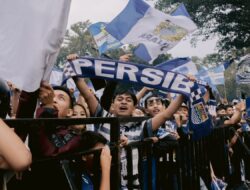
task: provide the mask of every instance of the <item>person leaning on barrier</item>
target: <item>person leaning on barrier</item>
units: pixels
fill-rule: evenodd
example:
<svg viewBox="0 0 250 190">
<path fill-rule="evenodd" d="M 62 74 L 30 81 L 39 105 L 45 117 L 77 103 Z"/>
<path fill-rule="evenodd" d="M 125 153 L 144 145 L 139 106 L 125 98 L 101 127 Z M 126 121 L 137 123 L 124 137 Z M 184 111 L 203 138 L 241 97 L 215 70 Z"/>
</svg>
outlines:
<svg viewBox="0 0 250 190">
<path fill-rule="evenodd" d="M 80 136 L 76 134 L 67 126 L 59 126 L 55 125 L 50 128 L 43 126 L 41 126 L 34 131 L 30 135 L 30 147 L 33 155 L 37 157 L 50 156 L 55 156 L 66 152 L 70 152 L 75 150 L 79 147 L 80 141 Z M 42 82 L 40 89 L 39 96 L 41 102 L 41 106 L 36 110 L 36 114 L 37 118 L 67 118 L 71 117 L 73 112 L 72 107 L 74 103 L 74 100 L 71 95 L 69 91 L 66 87 L 56 86 L 53 87 L 46 82 Z"/>
<path fill-rule="evenodd" d="M 149 136 L 152 136 L 153 131 L 157 130 L 166 120 L 170 119 L 177 110 L 181 104 L 183 100 L 183 95 L 179 95 L 174 101 L 172 101 L 168 108 L 163 111 L 152 118 L 142 123 L 125 123 L 121 124 L 120 129 L 120 133 L 123 134 L 121 141 L 122 141 L 122 145 L 126 145 L 128 142 L 135 141 L 143 139 L 143 130 L 145 127 L 148 132 Z M 113 116 L 124 117 L 131 116 L 134 110 L 137 103 L 137 100 L 135 95 L 129 91 L 122 91 L 115 94 L 112 99 L 112 108 Z M 94 96 L 89 92 L 88 87 L 84 80 L 85 79 L 73 77 L 74 80 L 81 94 L 82 94 L 89 106 L 90 112 L 92 116 L 99 117 L 110 117 L 111 115 L 103 109 L 102 109 L 100 105 Z M 96 126 L 98 132 L 102 134 L 106 138 L 110 141 L 110 125 L 104 124 L 102 125 Z M 122 167 L 122 186 L 126 189 L 126 168 Z M 138 183 L 136 182 L 138 179 L 138 173 L 133 173 L 134 181 L 138 188 Z M 134 168 L 138 168 L 138 163 L 134 164 Z M 122 161 L 123 163 L 124 159 L 123 157 Z M 128 139 L 123 138 L 124 136 Z M 121 165 L 126 167 L 126 165 Z"/>
<path fill-rule="evenodd" d="M 53 160 L 47 160 L 48 157 L 55 157 L 62 154 L 80 151 L 84 151 L 83 143 L 81 135 L 74 132 L 71 127 L 65 126 L 59 126 L 56 124 L 51 124 L 51 126 L 47 126 L 41 125 L 41 126 L 32 128 L 29 134 L 29 144 L 34 158 L 34 162 L 31 167 L 31 171 L 28 171 L 24 173 L 22 181 L 17 185 L 19 189 L 31 189 L 42 190 L 46 189 L 51 190 L 57 189 L 64 190 L 70 190 L 69 184 L 65 175 L 62 169 L 64 168 L 64 163 L 57 159 Z M 46 82 L 42 82 L 39 92 L 39 96 L 41 103 L 41 107 L 37 108 L 36 114 L 38 118 L 66 118 L 72 116 L 72 107 L 74 101 L 70 93 L 67 88 L 59 86 L 52 87 Z M 109 155 L 108 152 L 100 154 L 106 157 Z M 16 189 L 15 183 L 13 186 L 12 184 L 12 189 Z M 44 160 L 42 159 L 47 158 Z"/>
<path fill-rule="evenodd" d="M 0 80 L 0 168 L 3 169 L 11 169 L 16 171 L 20 171 L 24 170 L 28 168 L 32 161 L 32 157 L 30 152 L 23 142 L 22 141 L 15 133 L 12 129 L 11 130 L 7 124 L 1 119 L 4 119 L 9 111 L 10 107 L 10 100 L 9 89 L 5 81 L 1 79 Z"/>
<path fill-rule="evenodd" d="M 37 163 L 37 160 L 42 160 L 48 157 L 55 157 L 62 154 L 75 152 L 81 150 L 81 136 L 75 133 L 70 127 L 61 125 L 60 127 L 55 123 L 49 125 L 51 126 L 46 126 L 43 124 L 33 127 L 29 132 L 29 146 L 31 150 L 34 161 L 31 166 L 31 170 L 24 173 L 22 181 L 19 183 L 21 184 L 19 189 L 31 189 L 42 190 L 46 189 L 51 190 L 57 189 L 64 190 L 69 190 L 70 188 L 66 177 L 62 169 L 62 164 L 60 164 L 60 160 L 48 161 L 41 161 Z M 36 113 L 36 118 L 67 118 L 72 116 L 72 108 L 74 101 L 68 89 L 64 87 L 58 86 L 53 87 L 46 82 L 42 82 L 39 91 L 39 97 L 41 106 L 37 108 Z M 17 188 L 13 185 L 13 189 Z"/>
<path fill-rule="evenodd" d="M 235 109 L 232 115 L 224 120 L 224 126 L 227 126 L 237 124 L 239 122 L 240 122 L 243 110 L 245 110 L 246 104 L 245 106 L 245 102 L 242 101 L 240 102 L 239 103 L 235 105 Z"/>
<path fill-rule="evenodd" d="M 152 166 L 152 170 L 155 175 L 152 176 L 152 179 L 153 189 L 156 189 L 156 187 L 164 189 L 164 188 L 173 189 L 177 189 L 178 184 L 177 186 L 175 179 L 176 179 L 176 175 L 173 169 L 172 168 L 170 173 L 169 169 L 167 166 L 167 162 L 160 162 L 159 159 L 160 160 L 165 156 L 171 142 L 176 142 L 180 138 L 178 133 L 177 132 L 177 125 L 174 119 L 174 117 L 171 117 L 171 118 L 165 121 L 158 129 L 154 131 L 154 137 L 150 137 L 153 139 L 154 143 L 154 157 L 152 158 L 152 162 L 155 162 L 156 167 Z M 150 95 L 145 99 L 144 104 L 146 112 L 150 117 L 153 117 L 167 109 L 164 99 L 156 93 L 152 93 L 154 94 Z M 175 168 L 174 163 L 172 167 L 173 168 Z M 156 180 L 156 176 L 159 179 L 157 180 Z M 156 173 L 159 173 L 159 175 L 156 175 Z M 159 183 L 156 185 L 156 181 Z M 156 163 L 157 159 L 158 160 L 157 164 Z"/>
<path fill-rule="evenodd" d="M 112 158 L 109 147 L 105 144 L 107 144 L 107 140 L 100 134 L 95 132 L 90 131 L 86 131 L 81 134 L 82 150 L 86 150 L 101 149 L 100 160 L 101 175 L 100 184 L 99 190 L 109 190 L 110 188 L 110 178 L 111 160 Z M 71 168 L 74 174 L 75 178 L 75 183 L 78 188 L 78 189 L 87 190 L 94 190 L 94 182 L 100 183 L 99 182 L 94 173 L 94 168 L 98 165 L 96 165 L 94 156 L 93 154 L 89 154 L 87 155 L 82 155 L 81 157 L 81 161 L 79 162 L 71 162 Z"/>
<path fill-rule="evenodd" d="M 144 105 L 145 105 L 146 112 L 149 116 L 153 117 L 162 112 L 166 109 L 166 107 L 163 99 L 158 95 L 154 93 L 146 98 L 145 101 Z M 170 120 L 164 121 L 166 122 L 162 125 L 154 132 L 156 137 L 157 136 L 159 139 L 163 139 L 164 138 L 170 140 L 176 140 L 180 137 L 179 136 L 177 132 L 177 126 L 173 118 L 168 119 Z"/>
</svg>

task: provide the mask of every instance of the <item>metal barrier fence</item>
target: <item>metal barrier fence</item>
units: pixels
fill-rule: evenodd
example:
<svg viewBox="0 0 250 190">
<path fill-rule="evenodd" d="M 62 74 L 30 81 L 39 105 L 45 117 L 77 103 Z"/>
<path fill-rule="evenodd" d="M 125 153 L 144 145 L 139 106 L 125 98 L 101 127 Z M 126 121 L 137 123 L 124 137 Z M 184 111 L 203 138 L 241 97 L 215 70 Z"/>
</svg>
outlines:
<svg viewBox="0 0 250 190">
<path fill-rule="evenodd" d="M 211 182 L 210 167 L 210 162 L 215 172 L 218 177 L 223 178 L 232 185 L 240 181 L 241 168 L 240 164 L 243 160 L 245 164 L 246 179 L 250 180 L 250 165 L 249 161 L 250 155 L 249 146 L 250 139 L 248 133 L 243 133 L 243 138 L 240 138 L 235 146 L 235 157 L 233 161 L 229 161 L 227 145 L 236 130 L 232 127 L 221 127 L 214 129 L 211 135 L 198 141 L 191 141 L 192 134 L 177 141 L 164 142 L 164 146 L 156 146 L 152 144 L 152 140 L 148 139 L 138 142 L 132 142 L 126 147 L 127 153 L 128 189 L 132 189 L 132 172 L 133 168 L 132 163 L 132 148 L 138 148 L 139 152 L 139 162 L 142 163 L 145 161 L 147 167 L 139 165 L 139 174 L 143 190 L 159 189 L 200 190 L 200 181 L 203 180 L 209 190 Z M 114 117 L 110 118 L 96 118 L 74 119 L 8 119 L 4 120 L 10 127 L 24 127 L 27 131 L 31 127 L 37 127 L 41 125 L 48 126 L 52 124 L 64 125 L 81 124 L 111 123 L 111 139 L 110 144 L 112 152 L 111 182 L 111 189 L 116 190 L 120 189 L 120 182 L 121 178 L 120 167 L 120 147 L 119 145 L 120 131 L 119 127 L 121 122 L 139 122 L 148 119 L 144 117 L 132 118 L 121 118 Z M 61 155 L 40 160 L 34 160 L 34 163 L 39 162 L 43 162 L 51 160 L 66 160 L 84 154 L 96 153 L 99 150 L 89 151 Z M 66 174 L 71 189 L 77 189 Z M 153 162 L 156 162 L 156 167 L 152 168 Z"/>
</svg>

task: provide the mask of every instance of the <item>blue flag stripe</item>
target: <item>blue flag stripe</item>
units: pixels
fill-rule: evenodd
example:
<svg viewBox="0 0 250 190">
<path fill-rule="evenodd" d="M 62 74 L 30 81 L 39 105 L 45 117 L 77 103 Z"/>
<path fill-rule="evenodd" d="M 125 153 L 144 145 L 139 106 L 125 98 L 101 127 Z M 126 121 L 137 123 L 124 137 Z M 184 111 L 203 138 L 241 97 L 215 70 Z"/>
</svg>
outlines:
<svg viewBox="0 0 250 190">
<path fill-rule="evenodd" d="M 112 21 L 112 25 L 107 25 L 106 30 L 113 35 L 116 39 L 120 40 L 124 38 L 131 29 L 136 23 L 139 20 L 144 17 L 145 12 L 151 7 L 146 3 L 140 0 L 130 0 L 127 5 L 125 9 L 116 17 Z M 119 28 L 117 27 L 114 26 L 119 26 Z"/>
<path fill-rule="evenodd" d="M 179 16 L 180 15 L 185 16 L 189 18 L 191 18 L 187 10 L 186 9 L 186 8 L 183 3 L 181 3 L 174 12 L 171 13 L 172 16 Z"/>
</svg>

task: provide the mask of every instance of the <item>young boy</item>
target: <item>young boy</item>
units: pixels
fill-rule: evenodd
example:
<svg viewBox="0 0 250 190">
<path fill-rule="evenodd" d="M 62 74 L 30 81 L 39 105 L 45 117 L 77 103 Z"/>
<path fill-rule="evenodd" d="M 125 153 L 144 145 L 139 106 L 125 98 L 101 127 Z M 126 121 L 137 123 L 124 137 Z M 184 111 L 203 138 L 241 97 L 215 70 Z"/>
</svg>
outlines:
<svg viewBox="0 0 250 190">
<path fill-rule="evenodd" d="M 22 188 L 20 185 L 19 189 L 55 189 L 66 190 L 70 189 L 68 182 L 60 164 L 60 160 L 37 162 L 37 159 L 41 159 L 44 157 L 52 157 L 66 153 L 74 152 L 79 150 L 81 146 L 81 136 L 75 133 L 67 126 L 59 126 L 56 124 L 52 124 L 50 127 L 42 125 L 38 127 L 34 126 L 31 130 L 29 134 L 29 144 L 33 157 L 35 161 L 31 167 L 31 171 L 24 173 L 24 179 L 23 177 Z M 63 118 L 70 117 L 72 113 L 73 100 L 70 93 L 68 89 L 63 87 L 57 86 L 53 88 L 47 83 L 43 82 L 40 87 L 39 94 L 41 105 L 36 111 L 37 118 Z"/>
<path fill-rule="evenodd" d="M 164 111 L 166 108 L 164 101 L 160 96 L 156 94 L 152 94 L 145 99 L 145 103 L 144 103 L 146 111 L 146 112 L 149 116 L 154 117 L 158 114 Z M 172 118 L 164 122 L 164 124 L 160 126 L 161 127 L 157 130 L 156 131 L 156 136 L 161 139 L 165 137 L 169 138 L 170 139 L 175 140 L 179 138 L 179 136 L 177 132 L 177 125 L 175 121 Z"/>
<path fill-rule="evenodd" d="M 34 130 L 33 131 L 30 136 L 30 147 L 32 152 L 35 157 L 51 156 L 55 156 L 63 153 L 76 150 L 78 148 L 80 140 L 80 136 L 79 136 L 74 133 L 66 126 L 57 126 L 59 127 L 52 126 L 49 128 L 44 126 L 40 126 L 40 127 Z M 39 96 L 41 103 L 41 107 L 37 108 L 36 114 L 37 118 L 63 118 L 70 117 L 72 114 L 73 99 L 68 89 L 64 87 L 58 86 L 52 88 L 48 83 L 43 82 L 40 88 Z"/>
<path fill-rule="evenodd" d="M 183 100 L 183 96 L 179 96 L 173 101 L 171 103 L 168 108 L 156 115 L 152 118 L 146 121 L 137 123 L 131 123 L 133 122 L 126 123 L 122 123 L 120 127 L 120 131 L 122 139 L 122 145 L 125 145 L 129 142 L 133 141 L 137 141 L 143 139 L 143 129 L 147 130 L 148 135 L 152 136 L 153 132 L 161 126 L 166 120 L 170 119 L 177 110 L 181 104 Z M 132 93 L 128 91 L 124 91 L 115 94 L 112 99 L 112 110 L 113 116 L 124 117 L 131 116 L 134 110 L 137 103 L 136 96 Z M 79 78 L 74 78 L 77 86 L 80 92 L 85 99 L 89 107 L 92 116 L 101 117 L 109 117 L 112 115 L 103 109 L 102 109 L 100 105 L 94 96 L 94 95 L 89 92 L 88 87 L 83 79 Z M 133 180 L 134 188 L 139 188 L 138 177 L 138 170 L 137 172 L 138 164 L 138 156 L 137 151 L 133 151 L 133 169 L 134 167 L 133 176 Z M 122 151 L 121 156 L 122 183 L 121 181 L 122 189 L 126 189 L 127 183 L 126 174 L 127 176 L 126 156 Z M 106 138 L 110 141 L 110 125 L 104 124 L 96 126 L 98 132 L 102 134 Z M 128 137 L 125 141 L 124 136 Z"/>
</svg>

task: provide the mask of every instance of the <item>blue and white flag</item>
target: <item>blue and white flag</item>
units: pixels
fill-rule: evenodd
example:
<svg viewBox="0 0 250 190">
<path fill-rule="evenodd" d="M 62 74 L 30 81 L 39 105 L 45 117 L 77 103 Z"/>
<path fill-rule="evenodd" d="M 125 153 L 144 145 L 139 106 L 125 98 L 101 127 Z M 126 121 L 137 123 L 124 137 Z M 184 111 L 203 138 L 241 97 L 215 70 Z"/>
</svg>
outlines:
<svg viewBox="0 0 250 190">
<path fill-rule="evenodd" d="M 61 86 L 64 79 L 65 78 L 63 74 L 63 71 L 58 68 L 53 68 L 51 74 L 50 73 L 49 84 L 51 84 L 53 86 Z M 69 79 L 68 81 L 67 79 L 66 85 L 68 89 L 77 90 L 76 86 L 73 80 L 74 79 Z"/>
<path fill-rule="evenodd" d="M 188 17 L 180 15 L 181 16 L 172 16 L 164 13 L 156 9 L 149 6 L 148 4 L 141 0 L 130 0 L 129 2 L 122 12 L 116 17 L 106 26 L 106 30 L 113 36 L 124 44 L 131 44 L 136 45 L 143 44 L 146 51 L 147 61 L 151 61 L 155 59 L 158 55 L 166 53 L 170 49 L 174 47 L 183 37 L 192 32 L 197 28 L 193 21 L 188 18 Z"/>
<path fill-rule="evenodd" d="M 177 58 L 170 60 L 167 61 L 159 64 L 154 67 L 165 70 L 169 70 L 177 72 L 183 74 L 187 75 L 188 74 L 196 75 L 198 73 L 196 65 L 192 62 L 190 58 L 186 57 L 182 58 Z M 170 93 L 171 98 L 174 99 L 177 97 L 177 94 L 173 93 Z"/>
<path fill-rule="evenodd" d="M 210 68 L 203 67 L 198 73 L 196 76 L 201 80 L 205 81 L 211 86 L 224 84 L 225 83 L 224 76 L 224 71 L 232 64 L 233 60 L 231 60 L 223 63 L 216 67 Z"/>
<path fill-rule="evenodd" d="M 180 73 L 187 75 L 188 74 L 196 75 L 198 72 L 196 65 L 193 63 L 191 59 L 187 57 L 182 57 L 184 58 L 177 58 L 170 60 L 167 61 L 159 64 L 154 67 L 161 69 L 174 71 Z"/>
<path fill-rule="evenodd" d="M 181 16 L 179 15 L 185 16 L 191 19 L 191 17 L 186 9 L 185 5 L 182 3 L 175 9 L 177 10 L 175 10 L 170 14 L 173 16 Z"/>
<path fill-rule="evenodd" d="M 207 102 L 208 107 L 208 111 L 211 116 L 216 116 L 217 115 L 216 112 L 216 108 L 217 104 L 215 99 L 209 99 L 208 104 Z"/>
<path fill-rule="evenodd" d="M 98 48 L 98 49 L 100 56 L 103 52 L 104 53 L 109 50 L 118 48 L 123 44 L 117 40 L 106 31 L 105 28 L 107 24 L 108 23 L 101 22 L 97 22 L 99 23 L 95 23 L 91 25 L 90 25 L 88 29 L 91 34 L 93 37 L 95 41 Z"/>
<path fill-rule="evenodd" d="M 193 131 L 193 140 L 198 140 L 201 138 L 210 134 L 212 129 L 212 122 L 210 117 L 208 113 L 208 109 L 207 108 L 203 97 L 202 96 L 202 92 L 197 83 L 194 83 L 194 85 L 191 89 L 191 96 L 189 104 L 189 120 L 188 125 L 189 129 Z"/>
<path fill-rule="evenodd" d="M 240 62 L 237 67 L 236 76 L 236 83 L 239 84 L 250 84 L 250 54 L 247 55 L 242 58 L 241 58 Z"/>
</svg>

